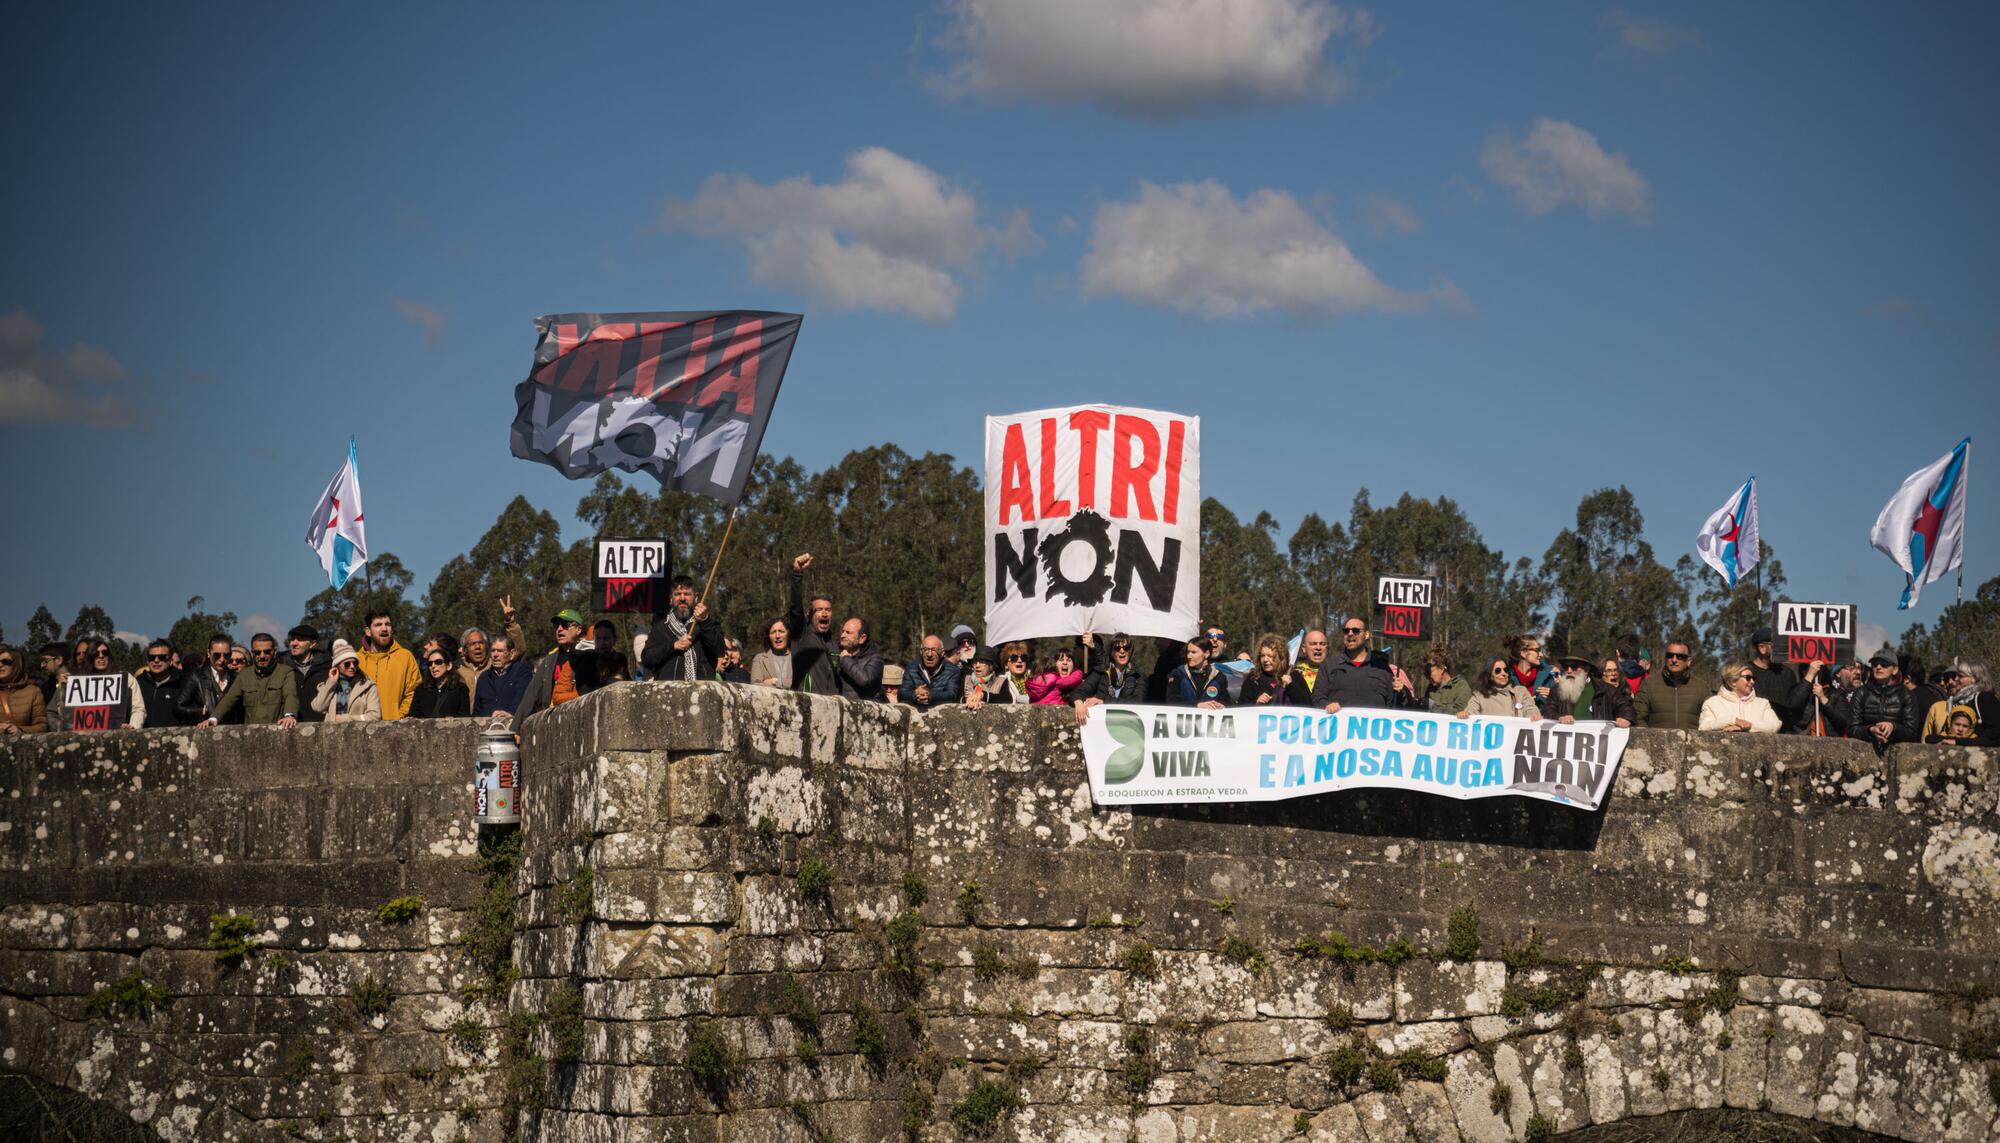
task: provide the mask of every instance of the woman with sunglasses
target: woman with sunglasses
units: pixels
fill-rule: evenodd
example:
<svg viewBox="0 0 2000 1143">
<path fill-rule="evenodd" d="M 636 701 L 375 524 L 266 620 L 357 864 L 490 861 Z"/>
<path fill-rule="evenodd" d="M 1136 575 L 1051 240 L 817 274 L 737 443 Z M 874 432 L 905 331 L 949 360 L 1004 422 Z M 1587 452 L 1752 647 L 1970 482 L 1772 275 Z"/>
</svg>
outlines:
<svg viewBox="0 0 2000 1143">
<path fill-rule="evenodd" d="M 1465 710 L 1458 712 L 1458 717 L 1515 717 L 1538 720 L 1542 717 L 1530 689 L 1516 680 L 1507 658 L 1493 657 L 1478 681 L 1473 684 L 1471 698 Z"/>
<path fill-rule="evenodd" d="M 28 677 L 25 650 L 0 643 L 0 737 L 44 733 L 50 729 L 41 688 Z"/>
<path fill-rule="evenodd" d="M 113 675 L 123 673 L 125 677 L 124 697 L 111 712 L 111 727 L 142 728 L 146 725 L 146 707 L 140 692 L 136 675 L 128 672 L 120 672 L 115 665 L 111 646 L 107 640 L 93 640 L 85 665 L 78 673 L 96 675 Z M 172 725 L 173 720 L 170 716 L 165 723 Z"/>
<path fill-rule="evenodd" d="M 407 717 L 421 719 L 470 716 L 471 701 L 461 678 L 443 646 L 437 646 L 425 652 L 423 660 L 424 677 L 415 690 Z"/>
<path fill-rule="evenodd" d="M 319 684 L 312 702 L 313 710 L 323 715 L 326 723 L 377 721 L 381 719 L 380 696 L 374 682 L 361 672 L 358 655 L 350 644 L 341 639 L 335 639 L 328 676 Z"/>
<path fill-rule="evenodd" d="M 988 691 L 985 702 L 1000 704 L 1030 704 L 1033 700 L 1029 692 L 1029 654 L 1027 644 L 1016 641 L 1001 647 L 999 656 L 1001 672 Z"/>
<path fill-rule="evenodd" d="M 1780 728 L 1780 720 L 1768 700 L 1755 694 L 1755 675 L 1746 664 L 1736 663 L 1724 667 L 1722 688 L 1703 703 L 1698 728 L 1703 731 L 1777 733 Z"/>
</svg>

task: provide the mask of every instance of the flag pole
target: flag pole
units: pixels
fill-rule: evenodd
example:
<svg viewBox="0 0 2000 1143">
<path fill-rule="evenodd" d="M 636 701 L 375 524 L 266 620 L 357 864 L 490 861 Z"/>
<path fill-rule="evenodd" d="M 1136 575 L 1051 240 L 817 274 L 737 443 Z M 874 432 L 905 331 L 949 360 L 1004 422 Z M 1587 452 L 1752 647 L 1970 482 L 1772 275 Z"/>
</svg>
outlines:
<svg viewBox="0 0 2000 1143">
<path fill-rule="evenodd" d="M 732 510 L 727 523 L 698 602 L 698 606 L 704 605 L 717 572 L 722 555 L 729 540 L 740 505 L 740 500 L 737 505 L 732 505 Z"/>
</svg>

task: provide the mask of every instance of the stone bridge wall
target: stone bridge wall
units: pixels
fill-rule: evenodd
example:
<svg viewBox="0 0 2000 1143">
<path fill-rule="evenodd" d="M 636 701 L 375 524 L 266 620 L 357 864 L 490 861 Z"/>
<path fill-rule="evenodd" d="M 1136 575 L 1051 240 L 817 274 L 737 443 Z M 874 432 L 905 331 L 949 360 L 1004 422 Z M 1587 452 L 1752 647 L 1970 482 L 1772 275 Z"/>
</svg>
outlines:
<svg viewBox="0 0 2000 1143">
<path fill-rule="evenodd" d="M 4 1065 L 121 1106 L 176 1139 L 281 1130 L 307 1138 L 622 1140 L 955 1139 L 1521 1139 L 1692 1108 L 1754 1108 L 1914 1140 L 1994 1139 L 2000 936 L 2000 760 L 1969 750 L 1900 747 L 1883 759 L 1854 743 L 1635 732 L 1611 804 L 1599 815 L 1517 798 L 1468 803 L 1391 793 L 1339 794 L 1252 807 L 1093 809 L 1069 717 L 1055 709 L 905 710 L 716 684 L 631 684 L 539 716 L 527 727 L 521 867 L 510 883 L 514 981 L 505 1012 L 483 1000 L 493 969 L 458 944 L 495 915 L 465 824 L 473 723 L 278 731 L 131 732 L 0 746 L 0 943 Z M 227 970 L 207 944 L 211 913 L 250 913 L 269 951 Z M 148 1013 L 88 1000 L 137 965 L 170 996 Z M 426 902 L 412 921 L 382 922 L 375 907 L 407 893 Z M 377 1012 L 362 982 L 385 983 L 393 999 Z"/>
</svg>

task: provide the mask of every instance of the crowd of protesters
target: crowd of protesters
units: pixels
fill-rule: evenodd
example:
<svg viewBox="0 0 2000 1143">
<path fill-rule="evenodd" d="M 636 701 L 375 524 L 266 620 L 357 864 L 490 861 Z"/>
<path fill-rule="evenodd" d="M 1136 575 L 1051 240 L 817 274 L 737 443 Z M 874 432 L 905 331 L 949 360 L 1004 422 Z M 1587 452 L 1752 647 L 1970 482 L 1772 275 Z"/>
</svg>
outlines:
<svg viewBox="0 0 2000 1143">
<path fill-rule="evenodd" d="M 1745 656 L 1712 672 L 1697 663 L 1690 644 L 1669 640 L 1658 665 L 1635 634 L 1603 654 L 1547 655 L 1536 635 L 1516 635 L 1489 655 L 1465 655 L 1436 643 L 1421 654 L 1421 683 L 1375 644 L 1367 620 L 1350 616 L 1332 631 L 1261 635 L 1232 655 L 1224 627 L 1207 622 L 1192 639 L 1153 639 L 1153 662 L 1141 669 L 1135 640 L 1122 634 L 985 647 L 967 624 L 921 636 L 917 658 L 903 667 L 886 663 L 862 616 L 837 619 L 834 599 L 804 589 L 813 556 L 801 553 L 791 564 L 787 611 L 763 623 L 749 664 L 684 576 L 673 580 L 665 609 L 624 654 L 614 625 L 565 608 L 549 618 L 551 649 L 535 656 L 509 597 L 501 600 L 500 631 L 433 632 L 413 652 L 401 643 L 388 612 L 368 613 L 355 645 L 303 624 L 291 629 L 281 652 L 273 634 L 257 633 L 245 648 L 218 633 L 197 657 L 155 639 L 107 724 L 118 727 L 365 721 L 473 716 L 519 719 L 625 679 L 733 682 L 912 706 L 1063 705 L 1084 722 L 1092 705 L 1153 702 L 1213 709 L 1234 706 L 1409 708 L 1460 718 L 1501 716 L 1727 733 L 1776 733 L 1861 739 L 1881 749 L 1896 743 L 2000 745 L 2000 704 L 1983 665 L 1959 663 L 1927 672 L 1922 663 L 1881 650 L 1864 662 L 1794 666 L 1774 659 L 1772 630 L 1752 632 Z M 25 650 L 0 644 L 0 735 L 64 729 L 63 684 L 71 675 L 112 673 L 112 647 L 102 638 L 42 646 L 32 670 Z"/>
</svg>

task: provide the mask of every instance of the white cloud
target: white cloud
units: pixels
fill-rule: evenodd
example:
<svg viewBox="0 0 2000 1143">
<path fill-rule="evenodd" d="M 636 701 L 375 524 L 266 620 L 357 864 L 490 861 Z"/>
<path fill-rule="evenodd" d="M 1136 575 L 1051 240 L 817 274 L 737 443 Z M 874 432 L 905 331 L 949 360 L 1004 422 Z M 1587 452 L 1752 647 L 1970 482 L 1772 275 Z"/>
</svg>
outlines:
<svg viewBox="0 0 2000 1143">
<path fill-rule="evenodd" d="M 1334 97 L 1347 83 L 1326 57 L 1328 43 L 1339 35 L 1361 48 L 1373 39 L 1377 27 L 1367 10 L 1347 10 L 1323 0 L 950 0 L 953 23 L 945 41 L 961 58 L 941 83 L 946 90 L 1059 103 L 1093 103 L 1124 113 L 1165 120 L 1213 110 Z"/>
<path fill-rule="evenodd" d="M 395 298 L 392 303 L 405 321 L 421 329 L 426 345 L 433 346 L 438 344 L 445 318 L 438 308 L 427 304 Z"/>
<path fill-rule="evenodd" d="M 286 634 L 293 624 L 281 620 L 277 617 L 268 613 L 251 613 L 241 618 L 235 628 L 237 640 L 247 647 L 253 636 L 261 632 L 273 635 L 277 640 L 282 651 Z M 325 641 L 330 647 L 330 640 Z"/>
<path fill-rule="evenodd" d="M 1226 187 L 1213 180 L 1165 187 L 1142 182 L 1137 200 L 1103 204 L 1093 220 L 1089 249 L 1082 263 L 1082 288 L 1086 295 L 1117 295 L 1210 317 L 1269 310 L 1328 315 L 1361 310 L 1405 311 L 1422 308 L 1430 299 L 1386 287 L 1357 259 L 1343 240 L 1312 217 L 1288 192 L 1264 188 L 1238 200 Z"/>
<path fill-rule="evenodd" d="M 1648 185 L 1621 154 L 1607 153 L 1589 131 L 1566 121 L 1538 118 L 1524 139 L 1517 139 L 1509 132 L 1499 129 L 1487 138 L 1481 156 L 1481 164 L 1491 182 L 1512 190 L 1520 204 L 1532 214 L 1544 214 L 1564 204 L 1579 206 L 1594 217 L 1607 211 L 1617 211 L 1642 219 L 1648 214 Z"/>
<path fill-rule="evenodd" d="M 1614 33 L 1617 46 L 1628 51 L 1654 55 L 1663 54 L 1698 43 L 1700 38 L 1694 30 L 1654 17 L 1637 16 L 1622 10 L 1613 10 L 1602 17 L 1602 24 Z"/>
<path fill-rule="evenodd" d="M 1893 649 L 1896 644 L 1885 626 L 1867 622 L 1856 622 L 1855 627 L 1855 654 L 1864 661 L 1870 656 L 1886 644 Z"/>
<path fill-rule="evenodd" d="M 883 148 L 873 146 L 850 155 L 841 181 L 822 185 L 803 175 L 763 185 L 745 175 L 712 175 L 691 200 L 667 203 L 666 224 L 695 233 L 734 236 L 743 242 L 755 280 L 805 292 L 817 302 L 839 309 L 872 308 L 938 321 L 954 314 L 962 287 L 954 273 L 971 270 L 988 246 L 1012 257 L 1038 243 L 1024 210 L 1012 212 L 999 227 L 982 224 L 974 195 L 947 183 L 934 170 Z"/>
<path fill-rule="evenodd" d="M 143 646 L 150 641 L 150 637 L 138 632 L 124 631 L 114 631 L 112 638 L 129 645 Z"/>
<path fill-rule="evenodd" d="M 81 424 L 96 427 L 122 427 L 134 422 L 133 408 L 115 388 L 130 377 L 125 368 L 106 350 L 81 342 L 64 352 L 45 352 L 42 347 L 43 327 L 24 309 L 0 316 L 0 424 Z"/>
<path fill-rule="evenodd" d="M 1364 224 L 1377 234 L 1415 234 L 1421 229 L 1421 222 L 1414 208 L 1407 203 L 1386 194 L 1368 194 L 1361 199 L 1361 218 Z"/>
</svg>

